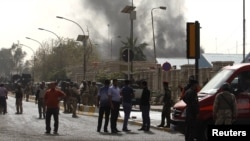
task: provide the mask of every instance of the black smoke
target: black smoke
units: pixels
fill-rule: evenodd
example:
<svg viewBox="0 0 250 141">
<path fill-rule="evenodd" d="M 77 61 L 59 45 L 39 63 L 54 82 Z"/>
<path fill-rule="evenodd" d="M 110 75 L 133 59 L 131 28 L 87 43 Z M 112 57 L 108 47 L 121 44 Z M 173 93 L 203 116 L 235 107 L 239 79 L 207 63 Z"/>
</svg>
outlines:
<svg viewBox="0 0 250 141">
<path fill-rule="evenodd" d="M 167 10 L 156 9 L 153 11 L 154 25 L 157 57 L 185 57 L 186 53 L 186 28 L 185 13 L 184 9 L 185 5 L 185 1 L 181 0 L 134 0 L 134 4 L 137 17 L 133 24 L 134 30 L 134 38 L 138 38 L 137 44 L 145 42 L 149 44 L 145 52 L 148 59 L 153 59 L 153 43 L 151 9 L 161 6 L 166 6 Z M 98 46 L 102 51 L 104 56 L 110 56 L 110 41 L 112 37 L 112 55 L 118 57 L 119 48 L 121 47 L 121 40 L 125 41 L 127 37 L 130 37 L 130 25 L 129 14 L 121 13 L 121 10 L 127 5 L 132 5 L 132 0 L 83 0 L 83 6 L 87 12 L 83 14 L 89 14 L 92 18 L 86 22 L 89 25 L 96 25 L 91 27 L 91 33 L 90 37 L 94 40 L 98 41 Z M 106 36 L 101 36 L 101 32 L 100 27 L 107 28 L 106 31 L 107 32 Z M 122 38 L 117 38 L 118 34 Z M 102 26 L 110 24 L 108 26 Z"/>
</svg>

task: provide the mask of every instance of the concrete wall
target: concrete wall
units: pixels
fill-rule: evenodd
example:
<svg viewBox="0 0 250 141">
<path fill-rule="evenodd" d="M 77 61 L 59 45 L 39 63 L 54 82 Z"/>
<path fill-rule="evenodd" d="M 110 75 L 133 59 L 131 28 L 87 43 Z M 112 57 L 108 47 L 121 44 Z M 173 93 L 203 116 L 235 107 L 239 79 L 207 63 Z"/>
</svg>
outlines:
<svg viewBox="0 0 250 141">
<path fill-rule="evenodd" d="M 163 93 L 162 82 L 167 80 L 172 91 L 172 97 L 174 101 L 178 100 L 181 93 L 179 86 L 184 86 L 188 83 L 188 79 L 190 75 L 195 75 L 195 66 L 189 64 L 183 65 L 182 64 L 181 69 L 174 69 L 174 68 L 167 71 L 162 70 L 161 66 L 157 65 L 154 64 L 154 62 L 142 61 L 135 62 L 137 61 L 133 62 L 133 76 L 134 80 L 143 80 L 141 79 L 148 81 L 148 86 L 149 88 L 152 92 L 152 96 L 158 96 Z M 87 75 L 87 79 L 92 81 L 93 79 L 94 81 L 94 75 L 100 70 L 104 71 L 108 73 L 116 72 L 120 72 L 127 73 L 128 63 L 127 63 L 123 61 L 110 61 L 108 62 L 99 62 L 98 65 L 94 66 L 89 66 L 88 68 Z M 229 65 L 233 65 L 234 62 L 230 61 L 214 61 L 216 62 L 212 62 L 213 66 L 212 68 L 203 68 L 199 69 L 199 82 L 200 86 L 204 86 L 203 85 L 206 81 L 210 79 L 223 67 Z M 81 72 L 77 73 L 75 72 L 72 78 L 73 81 L 76 80 L 78 81 L 83 79 L 82 78 Z"/>
</svg>

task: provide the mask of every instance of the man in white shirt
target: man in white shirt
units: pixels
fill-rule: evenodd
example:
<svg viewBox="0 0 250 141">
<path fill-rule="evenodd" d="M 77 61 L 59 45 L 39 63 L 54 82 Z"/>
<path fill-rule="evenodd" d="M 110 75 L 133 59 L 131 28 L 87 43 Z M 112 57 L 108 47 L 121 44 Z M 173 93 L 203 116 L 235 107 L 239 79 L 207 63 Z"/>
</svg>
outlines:
<svg viewBox="0 0 250 141">
<path fill-rule="evenodd" d="M 117 128 L 117 122 L 119 114 L 120 102 L 121 97 L 120 94 L 120 89 L 117 84 L 117 79 L 113 79 L 113 85 L 110 87 L 108 92 L 110 105 L 111 109 L 111 120 L 110 118 L 111 126 L 111 133 L 112 133 L 116 134 L 114 133 L 120 132 Z"/>
</svg>

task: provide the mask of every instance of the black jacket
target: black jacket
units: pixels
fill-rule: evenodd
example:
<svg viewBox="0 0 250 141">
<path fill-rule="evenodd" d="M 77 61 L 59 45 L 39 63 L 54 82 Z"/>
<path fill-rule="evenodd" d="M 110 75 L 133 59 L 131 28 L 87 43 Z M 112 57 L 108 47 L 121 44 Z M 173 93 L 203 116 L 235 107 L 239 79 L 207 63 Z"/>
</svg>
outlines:
<svg viewBox="0 0 250 141">
<path fill-rule="evenodd" d="M 141 106 L 149 106 L 150 104 L 150 90 L 149 92 L 148 88 L 144 88 L 142 92 L 140 103 Z"/>
</svg>

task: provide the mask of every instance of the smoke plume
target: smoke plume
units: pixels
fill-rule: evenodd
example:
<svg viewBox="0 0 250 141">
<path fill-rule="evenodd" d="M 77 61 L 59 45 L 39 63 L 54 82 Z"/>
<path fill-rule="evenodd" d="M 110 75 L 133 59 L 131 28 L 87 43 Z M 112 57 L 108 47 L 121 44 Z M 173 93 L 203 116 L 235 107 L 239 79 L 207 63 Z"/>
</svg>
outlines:
<svg viewBox="0 0 250 141">
<path fill-rule="evenodd" d="M 133 36 L 138 39 L 137 44 L 143 43 L 144 42 L 148 44 L 147 48 L 144 52 L 149 60 L 152 60 L 154 56 L 153 45 L 152 20 L 151 16 L 151 12 L 152 8 L 156 8 L 160 6 L 164 6 L 168 8 L 166 10 L 158 9 L 153 9 L 154 27 L 155 35 L 156 51 L 157 57 L 184 57 L 186 54 L 186 23 L 185 19 L 184 10 L 183 10 L 185 5 L 184 1 L 176 0 L 133 0 L 133 3 L 136 8 L 136 19 L 133 23 Z M 121 11 L 124 7 L 128 5 L 132 6 L 132 0 L 86 0 L 82 3 L 87 12 L 84 14 L 91 14 L 91 19 L 87 20 L 87 24 L 92 26 L 91 27 L 90 37 L 97 42 L 98 46 L 103 53 L 103 57 L 107 56 L 106 58 L 111 55 L 111 39 L 112 41 L 112 54 L 113 58 L 118 58 L 119 49 L 122 46 L 121 41 L 126 41 L 126 38 L 130 37 L 130 30 L 131 24 L 129 14 L 121 13 Z"/>
</svg>

